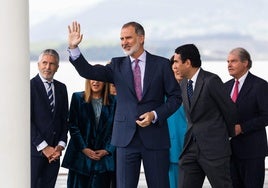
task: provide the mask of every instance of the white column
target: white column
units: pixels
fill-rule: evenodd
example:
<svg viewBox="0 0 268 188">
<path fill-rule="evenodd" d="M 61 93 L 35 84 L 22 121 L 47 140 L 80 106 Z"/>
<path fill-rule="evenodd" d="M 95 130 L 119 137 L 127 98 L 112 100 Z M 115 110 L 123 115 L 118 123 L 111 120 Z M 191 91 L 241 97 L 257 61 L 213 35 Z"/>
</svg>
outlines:
<svg viewBox="0 0 268 188">
<path fill-rule="evenodd" d="M 29 31 L 28 0 L 2 0 L 0 8 L 0 84 L 0 151 L 0 186 L 10 188 L 30 188 L 30 104 L 29 69 L 30 65 L 29 58 Z"/>
</svg>

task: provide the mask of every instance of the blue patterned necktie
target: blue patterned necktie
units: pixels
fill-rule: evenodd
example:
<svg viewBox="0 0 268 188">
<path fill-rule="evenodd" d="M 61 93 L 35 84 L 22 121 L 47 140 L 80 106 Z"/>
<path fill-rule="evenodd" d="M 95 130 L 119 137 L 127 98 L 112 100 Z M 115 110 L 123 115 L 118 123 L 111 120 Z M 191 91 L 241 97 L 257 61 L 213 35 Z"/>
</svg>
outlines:
<svg viewBox="0 0 268 188">
<path fill-rule="evenodd" d="M 142 93 L 141 78 L 141 72 L 139 64 L 139 59 L 135 59 L 134 63 L 135 63 L 134 69 L 133 72 L 134 80 L 134 84 L 136 95 L 139 101 L 140 101 L 142 97 Z"/>
<path fill-rule="evenodd" d="M 191 101 L 193 94 L 193 81 L 191 80 L 189 80 L 187 84 L 187 92 L 189 103 L 190 107 L 191 105 Z"/>
<path fill-rule="evenodd" d="M 53 93 L 52 86 L 52 82 L 46 82 L 48 85 L 49 86 L 47 92 L 48 97 L 50 106 L 50 109 L 53 114 L 54 110 L 54 102 Z"/>
</svg>

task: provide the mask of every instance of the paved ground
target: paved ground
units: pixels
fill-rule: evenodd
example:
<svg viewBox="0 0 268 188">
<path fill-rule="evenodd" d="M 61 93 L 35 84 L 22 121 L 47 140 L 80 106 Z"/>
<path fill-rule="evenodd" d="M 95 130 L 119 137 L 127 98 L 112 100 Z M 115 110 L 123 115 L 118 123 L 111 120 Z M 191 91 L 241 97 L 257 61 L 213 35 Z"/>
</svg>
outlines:
<svg viewBox="0 0 268 188">
<path fill-rule="evenodd" d="M 59 174 L 57 182 L 55 188 L 66 188 L 66 181 L 67 177 L 65 173 L 61 173 L 63 174 Z M 147 188 L 146 182 L 145 179 L 144 174 L 142 171 L 140 175 L 140 180 L 138 186 L 138 188 Z M 264 188 L 268 188 L 268 168 L 266 171 L 265 183 Z M 206 179 L 203 186 L 203 188 L 211 188 L 211 187 L 208 181 Z"/>
</svg>

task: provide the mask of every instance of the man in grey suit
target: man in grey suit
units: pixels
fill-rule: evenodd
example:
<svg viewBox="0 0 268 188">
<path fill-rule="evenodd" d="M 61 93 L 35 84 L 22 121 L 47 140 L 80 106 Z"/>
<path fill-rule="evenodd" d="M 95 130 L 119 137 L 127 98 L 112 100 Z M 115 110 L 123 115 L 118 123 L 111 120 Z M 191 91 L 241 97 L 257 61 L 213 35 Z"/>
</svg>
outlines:
<svg viewBox="0 0 268 188">
<path fill-rule="evenodd" d="M 80 24 L 73 22 L 69 29 L 69 46 L 70 60 L 81 76 L 90 79 L 114 83 L 117 91 L 117 102 L 111 143 L 117 147 L 117 160 L 116 164 L 117 188 L 136 188 L 138 184 L 140 171 L 141 159 L 143 162 L 148 188 L 169 188 L 169 182 L 168 174 L 169 164 L 169 149 L 170 145 L 168 128 L 167 123 L 167 118 L 178 109 L 181 103 L 181 95 L 180 88 L 173 75 L 169 60 L 165 58 L 151 54 L 144 50 L 144 45 L 145 33 L 143 27 L 138 22 L 130 22 L 123 25 L 120 36 L 121 44 L 123 50 L 127 56 L 122 57 L 112 58 L 111 62 L 105 66 L 97 65 L 93 66 L 88 63 L 80 52 L 78 46 L 82 39 L 80 32 Z M 138 74 L 133 73 L 138 72 Z"/>
<path fill-rule="evenodd" d="M 201 60 L 199 51 L 195 45 L 191 44 L 187 44 L 179 47 L 175 50 L 174 58 L 174 62 L 178 70 L 185 79 L 181 82 L 181 86 L 183 102 L 187 119 L 188 128 L 185 137 L 184 147 L 180 157 L 179 188 L 201 188 L 206 175 L 212 187 L 219 188 L 228 188 L 232 187 L 232 182 L 230 176 L 230 159 L 231 151 L 229 139 L 230 137 L 234 136 L 234 127 L 237 122 L 237 113 L 235 105 L 231 100 L 220 78 L 215 74 L 206 71 L 201 68 Z"/>
</svg>

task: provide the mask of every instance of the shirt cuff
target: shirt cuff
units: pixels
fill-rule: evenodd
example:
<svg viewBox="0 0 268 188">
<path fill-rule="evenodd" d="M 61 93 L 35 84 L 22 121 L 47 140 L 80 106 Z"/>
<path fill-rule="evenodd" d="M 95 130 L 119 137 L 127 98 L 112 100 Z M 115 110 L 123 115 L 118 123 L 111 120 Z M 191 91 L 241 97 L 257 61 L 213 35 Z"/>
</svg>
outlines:
<svg viewBox="0 0 268 188">
<path fill-rule="evenodd" d="M 62 141 L 59 141 L 58 145 L 62 146 L 64 149 L 66 147 L 66 143 Z"/>
<path fill-rule="evenodd" d="M 48 146 L 47 142 L 45 141 L 42 142 L 36 147 L 38 152 L 43 150 L 44 148 Z"/>
<path fill-rule="evenodd" d="M 80 56 L 81 52 L 78 46 L 77 48 L 71 49 L 69 47 L 67 51 L 69 52 L 69 55 L 73 61 L 75 60 Z"/>
<path fill-rule="evenodd" d="M 153 124 L 157 121 L 158 117 L 156 112 L 155 111 L 151 111 L 154 113 L 154 117 L 155 117 L 153 121 L 152 122 Z"/>
</svg>

